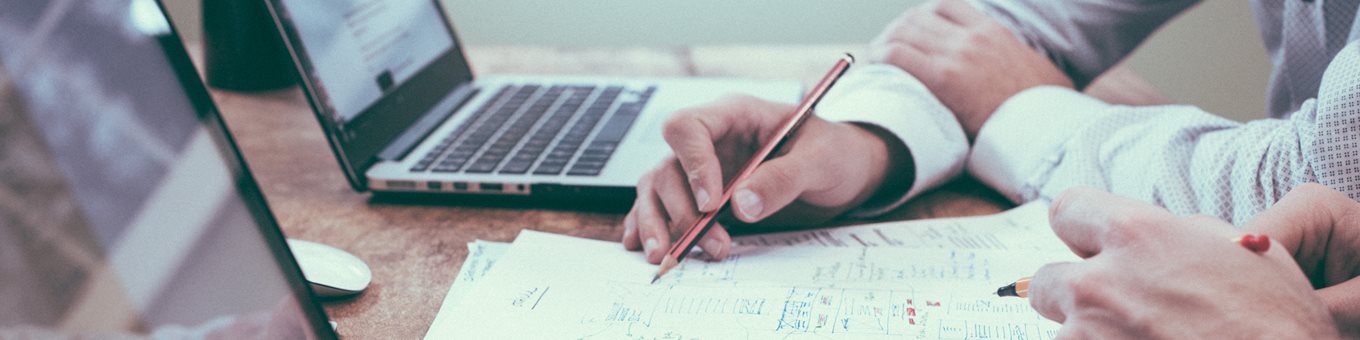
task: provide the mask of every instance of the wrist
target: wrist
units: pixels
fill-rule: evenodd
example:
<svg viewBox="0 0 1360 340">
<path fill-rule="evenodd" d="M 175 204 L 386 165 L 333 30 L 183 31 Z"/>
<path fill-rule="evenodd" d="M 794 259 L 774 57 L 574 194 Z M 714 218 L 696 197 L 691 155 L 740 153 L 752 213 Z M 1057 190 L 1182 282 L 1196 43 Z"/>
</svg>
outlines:
<svg viewBox="0 0 1360 340">
<path fill-rule="evenodd" d="M 892 133 L 878 126 L 870 124 L 844 123 L 845 128 L 851 132 L 859 142 L 859 147 L 863 168 L 868 170 L 857 190 L 858 194 L 849 206 L 856 207 L 869 203 L 895 199 L 907 193 L 915 179 L 913 160 L 905 144 Z"/>
</svg>

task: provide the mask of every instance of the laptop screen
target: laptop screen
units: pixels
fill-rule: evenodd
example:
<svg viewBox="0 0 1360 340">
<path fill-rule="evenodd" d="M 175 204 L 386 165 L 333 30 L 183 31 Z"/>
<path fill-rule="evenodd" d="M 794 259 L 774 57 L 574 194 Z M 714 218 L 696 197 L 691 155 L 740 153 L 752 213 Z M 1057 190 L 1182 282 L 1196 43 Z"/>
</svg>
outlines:
<svg viewBox="0 0 1360 340">
<path fill-rule="evenodd" d="M 284 0 L 282 4 L 290 19 L 304 50 L 308 51 L 314 90 L 326 94 L 324 100 L 337 124 L 342 124 L 351 120 L 384 95 L 396 89 L 396 85 L 404 83 L 422 68 L 453 47 L 453 39 L 443 27 L 442 17 L 433 1 L 340 0 L 336 1 Z"/>
<path fill-rule="evenodd" d="M 319 1 L 299 0 L 266 0 L 267 4 L 301 77 L 303 89 L 351 185 L 360 191 L 366 188 L 364 171 L 388 152 L 391 158 L 392 143 L 420 120 L 435 114 L 448 114 L 452 112 L 431 112 L 432 108 L 444 101 L 455 100 L 458 86 L 472 82 L 472 75 L 452 28 L 445 20 L 442 8 L 436 0 L 396 1 L 368 0 Z"/>
<path fill-rule="evenodd" d="M 253 180 L 244 169 L 178 39 L 154 0 L 102 0 L 10 1 L 0 13 L 0 307 L 0 338 L 110 337 L 151 335 L 156 338 L 332 338 L 323 313 L 314 303 Z"/>
</svg>

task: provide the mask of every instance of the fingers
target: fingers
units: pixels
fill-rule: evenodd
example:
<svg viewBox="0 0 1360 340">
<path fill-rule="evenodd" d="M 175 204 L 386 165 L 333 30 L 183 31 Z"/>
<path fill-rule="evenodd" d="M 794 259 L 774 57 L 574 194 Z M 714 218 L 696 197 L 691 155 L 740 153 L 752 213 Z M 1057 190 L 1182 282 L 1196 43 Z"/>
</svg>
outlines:
<svg viewBox="0 0 1360 340">
<path fill-rule="evenodd" d="M 912 21 L 895 36 L 896 40 L 916 47 L 921 50 L 928 52 L 943 53 L 950 42 L 951 38 L 956 37 L 962 29 L 959 25 L 933 13 L 922 13 L 911 18 Z"/>
<path fill-rule="evenodd" d="M 1321 259 L 1333 227 L 1351 207 L 1355 203 L 1344 195 L 1323 185 L 1309 183 L 1298 187 L 1288 193 L 1274 205 L 1243 225 L 1242 229 L 1248 232 L 1265 234 L 1279 242 L 1303 264 L 1305 260 Z"/>
<path fill-rule="evenodd" d="M 940 2 L 935 9 L 935 13 L 944 18 L 960 26 L 970 26 L 985 22 L 990 19 L 988 17 L 968 2 L 963 0 L 946 0 Z"/>
<path fill-rule="evenodd" d="M 715 261 L 725 259 L 730 253 L 732 240 L 730 235 L 721 224 L 715 224 L 704 236 L 698 244 L 707 256 L 708 260 Z"/>
<path fill-rule="evenodd" d="M 657 196 L 660 200 L 668 217 L 669 230 L 685 230 L 692 227 L 698 217 L 695 204 L 691 197 L 690 189 L 685 184 L 678 161 L 670 161 L 670 165 L 656 171 L 653 183 Z M 719 225 L 714 225 L 697 244 L 703 249 L 710 260 L 719 260 L 725 257 L 731 241 L 730 235 Z M 664 243 L 668 251 L 671 245 Z"/>
<path fill-rule="evenodd" d="M 1067 190 L 1054 199 L 1050 213 L 1050 222 L 1056 234 L 1077 255 L 1087 259 L 1098 254 L 1106 247 L 1115 246 L 1137 241 L 1147 235 L 1155 235 L 1163 222 L 1173 217 L 1169 212 L 1152 205 L 1117 196 L 1097 189 L 1086 187 L 1079 187 Z"/>
<path fill-rule="evenodd" d="M 642 246 L 637 229 L 637 203 L 633 207 L 625 217 L 623 222 L 624 228 L 622 243 L 626 250 L 634 251 L 642 249 Z"/>
<path fill-rule="evenodd" d="M 875 43 L 880 47 L 874 49 L 870 59 L 894 65 L 915 76 L 923 79 L 928 84 L 933 83 L 938 73 L 931 55 L 943 52 L 957 29 L 956 25 L 928 11 L 915 11 L 906 14 Z"/>
<path fill-rule="evenodd" d="M 1081 264 L 1070 262 L 1059 262 L 1049 264 L 1042 267 L 1035 273 L 1030 282 L 1028 299 L 1032 307 L 1044 317 L 1057 322 L 1062 323 L 1067 319 L 1068 311 L 1075 306 L 1072 298 L 1073 290 L 1071 289 L 1076 281 L 1078 272 L 1082 270 Z"/>
<path fill-rule="evenodd" d="M 897 19 L 882 35 L 875 39 L 875 44 L 884 45 L 900 44 L 929 55 L 940 54 L 948 54 L 969 27 L 989 22 L 987 17 L 971 5 L 963 1 L 954 1 L 950 0 L 926 5 L 910 10 Z M 877 60 L 889 61 L 906 69 L 908 65 L 916 65 L 907 71 L 919 77 L 929 70 L 921 65 L 903 63 L 904 59 L 911 57 L 911 51 L 899 51 L 902 55 L 894 57 L 873 58 Z"/>
<path fill-rule="evenodd" d="M 686 228 L 692 224 L 697 218 L 695 201 L 691 193 L 690 187 L 686 183 L 685 176 L 679 162 L 673 159 L 664 163 L 653 172 L 653 190 L 661 202 L 667 216 L 668 224 L 671 229 L 678 230 Z"/>
<path fill-rule="evenodd" d="M 714 145 L 719 140 L 733 133 L 760 133 L 774 126 L 770 121 L 777 122 L 781 114 L 794 108 L 746 96 L 725 98 L 713 104 L 679 111 L 666 123 L 663 135 L 682 167 L 685 179 L 693 194 L 694 205 L 701 211 L 711 211 L 719 208 L 721 204 L 717 199 L 723 190 L 722 165 Z"/>
<path fill-rule="evenodd" d="M 712 210 L 716 204 L 714 197 L 721 194 L 722 186 L 721 166 L 714 145 L 715 133 L 723 133 L 723 131 L 715 131 L 709 128 L 709 124 L 704 124 L 705 119 L 700 116 L 681 113 L 665 125 L 664 136 L 683 168 L 686 182 L 694 194 L 693 205 L 704 211 Z"/>
<path fill-rule="evenodd" d="M 670 242 L 671 231 L 691 227 L 697 217 L 694 203 L 691 199 L 689 189 L 684 182 L 679 163 L 674 159 L 670 159 L 653 171 L 648 173 L 639 184 L 639 194 L 629 215 L 624 218 L 624 248 L 631 250 L 643 249 L 649 262 L 659 263 L 672 246 Z M 698 243 L 710 260 L 719 260 L 725 258 L 730 251 L 731 236 L 719 225 L 714 225 Z"/>
<path fill-rule="evenodd" d="M 639 241 L 648 261 L 653 264 L 660 263 L 670 243 L 667 218 L 662 207 L 662 203 L 655 193 L 653 187 L 653 181 L 650 180 L 651 173 L 639 182 L 637 199 L 634 204 L 634 215 Z"/>
<path fill-rule="evenodd" d="M 813 175 L 808 172 L 817 170 L 804 164 L 795 156 L 774 158 L 762 164 L 744 181 L 736 184 L 736 189 L 732 197 L 733 210 L 738 218 L 745 222 L 752 223 L 757 222 L 794 201 L 806 188 L 806 182 Z"/>
<path fill-rule="evenodd" d="M 888 43 L 884 49 L 875 51 L 882 54 L 874 57 L 876 59 L 898 67 L 911 74 L 918 77 L 933 79 L 933 71 L 930 65 L 930 58 L 919 48 L 903 42 L 895 41 Z"/>
<path fill-rule="evenodd" d="M 693 223 L 699 211 L 712 211 L 721 207 L 720 196 L 723 191 L 723 166 L 720 157 L 730 158 L 741 150 L 720 150 L 716 145 L 723 139 L 760 141 L 756 137 L 767 135 L 793 107 L 746 96 L 728 97 L 713 104 L 684 110 L 676 113 L 665 125 L 664 136 L 676 156 L 651 172 L 639 182 L 638 196 L 631 211 L 624 221 L 624 247 L 631 250 L 643 249 L 649 262 L 659 263 L 670 246 L 670 232 L 678 228 L 687 228 Z M 709 231 L 699 244 L 711 258 L 720 259 L 726 257 L 730 249 L 731 238 L 725 229 L 718 227 Z"/>
</svg>

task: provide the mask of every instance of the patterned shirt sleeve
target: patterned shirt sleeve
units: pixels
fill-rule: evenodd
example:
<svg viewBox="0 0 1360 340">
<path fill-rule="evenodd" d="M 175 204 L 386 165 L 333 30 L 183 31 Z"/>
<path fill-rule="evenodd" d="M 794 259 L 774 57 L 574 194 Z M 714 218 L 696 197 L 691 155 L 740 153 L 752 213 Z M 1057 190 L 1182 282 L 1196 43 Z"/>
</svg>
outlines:
<svg viewBox="0 0 1360 340">
<path fill-rule="evenodd" d="M 1015 201 L 1025 201 L 1053 197 L 1065 189 L 1079 185 L 1097 186 L 1115 193 L 1161 205 L 1178 214 L 1209 214 L 1241 224 L 1280 199 L 1284 194 L 1303 183 L 1318 182 L 1360 200 L 1360 44 L 1353 42 L 1333 59 L 1324 75 L 1319 98 L 1308 101 L 1287 119 L 1262 119 L 1243 124 L 1230 121 L 1189 106 L 1126 107 L 1097 103 L 1080 93 L 1044 88 L 1028 90 L 1008 100 L 983 129 L 969 161 L 968 170 Z M 1078 121 L 1081 127 L 1065 131 L 1045 131 L 1033 122 Z M 1046 143 L 1026 143 L 1023 139 L 1050 133 L 1063 135 Z"/>
</svg>

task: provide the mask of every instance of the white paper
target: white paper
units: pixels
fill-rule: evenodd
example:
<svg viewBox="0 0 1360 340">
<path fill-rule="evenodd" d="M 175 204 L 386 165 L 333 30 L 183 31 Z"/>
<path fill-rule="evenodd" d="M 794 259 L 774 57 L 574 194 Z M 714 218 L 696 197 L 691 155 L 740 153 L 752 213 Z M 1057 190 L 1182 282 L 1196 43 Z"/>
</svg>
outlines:
<svg viewBox="0 0 1360 340">
<path fill-rule="evenodd" d="M 1068 251 L 1067 247 L 1053 234 L 1047 218 L 1048 206 L 1042 203 L 1031 203 L 998 214 L 972 217 L 903 221 L 789 232 L 741 236 L 733 239 L 734 249 L 749 247 L 798 246 L 846 247 L 891 247 L 910 248 L 1024 250 L 1051 251 Z"/>
<path fill-rule="evenodd" d="M 476 287 L 432 328 L 428 337 L 449 338 L 639 338 L 643 339 L 816 338 L 1051 338 L 1059 325 L 1041 318 L 1023 299 L 994 297 L 995 288 L 1030 274 L 1045 263 L 1077 259 L 1060 243 L 1053 237 L 1025 235 L 1029 231 L 1050 234 L 1044 212 L 1045 208 L 1027 208 L 986 218 L 956 219 L 950 230 L 941 229 L 945 220 L 897 223 L 834 229 L 830 236 L 847 237 L 849 231 L 882 233 L 883 247 L 761 246 L 749 243 L 735 248 L 729 260 L 715 263 L 689 260 L 654 285 L 648 283 L 656 269 L 638 253 L 625 251 L 618 243 L 575 238 L 525 230 L 497 264 L 495 272 L 476 280 Z M 937 244 L 952 242 L 946 235 L 988 236 L 987 224 L 992 224 L 999 241 L 988 246 L 939 248 Z M 1010 219 L 1014 226 L 1042 226 L 1041 230 L 1010 231 L 1001 221 Z"/>
<path fill-rule="evenodd" d="M 438 313 L 427 332 L 426 339 L 433 339 L 448 338 L 440 335 L 450 333 L 440 325 L 448 325 L 447 319 L 455 313 L 455 308 L 462 300 L 465 295 L 473 288 L 476 281 L 486 275 L 497 261 L 510 247 L 510 243 L 476 240 L 467 244 L 469 251 L 468 255 L 461 267 L 442 303 Z"/>
</svg>

